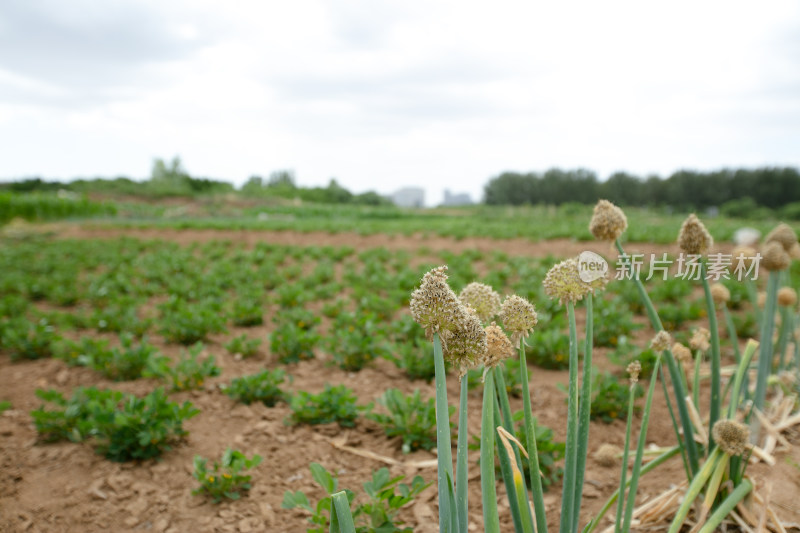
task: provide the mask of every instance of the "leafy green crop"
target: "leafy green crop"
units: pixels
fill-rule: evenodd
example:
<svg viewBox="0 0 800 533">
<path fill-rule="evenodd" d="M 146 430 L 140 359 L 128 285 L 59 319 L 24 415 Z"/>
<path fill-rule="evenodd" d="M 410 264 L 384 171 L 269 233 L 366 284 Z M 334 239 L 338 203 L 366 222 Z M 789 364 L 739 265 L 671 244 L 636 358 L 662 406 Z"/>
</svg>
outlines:
<svg viewBox="0 0 800 533">
<path fill-rule="evenodd" d="M 403 523 L 396 518 L 400 509 L 411 501 L 428 486 L 420 476 L 415 476 L 410 485 L 402 484 L 403 476 L 391 477 L 387 467 L 373 472 L 372 479 L 362 485 L 368 501 L 357 504 L 352 513 L 356 528 L 356 533 L 411 533 L 411 528 L 398 528 Z M 301 508 L 312 514 L 308 521 L 315 526 L 308 529 L 308 533 L 327 533 L 330 527 L 331 495 L 338 492 L 338 479 L 318 463 L 310 463 L 310 469 L 314 480 L 329 494 L 313 507 L 303 491 L 285 491 L 282 507 L 286 509 Z M 347 496 L 351 504 L 357 499 L 356 493 L 346 490 Z"/>
<path fill-rule="evenodd" d="M 216 504 L 224 498 L 235 500 L 240 499 L 240 492 L 247 492 L 251 487 L 251 476 L 241 473 L 260 464 L 262 457 L 256 454 L 250 460 L 241 452 L 228 448 L 224 453 L 220 462 L 215 461 L 212 469 L 208 469 L 208 460 L 200 456 L 195 456 L 193 477 L 200 483 L 200 487 L 192 491 L 193 495 L 204 494 L 210 496 Z"/>
<path fill-rule="evenodd" d="M 92 388 L 77 388 L 68 401 L 59 392 L 37 390 L 36 395 L 43 400 L 57 405 L 55 410 L 48 410 L 43 406 L 31 412 L 37 431 L 45 441 L 51 441 L 68 439 L 77 442 L 90 438 L 94 441 L 97 451 L 113 461 L 123 461 L 152 458 L 169 449 L 171 444 L 183 438 L 187 433 L 182 426 L 183 421 L 200 413 L 188 401 L 181 405 L 168 401 L 163 389 L 159 388 L 142 398 L 130 394 L 126 395 L 117 391 L 99 390 Z"/>
<path fill-rule="evenodd" d="M 275 369 L 271 370 L 267 369 L 259 373 L 251 375 L 233 379 L 230 385 L 223 387 L 223 392 L 235 400 L 247 404 L 258 401 L 262 402 L 269 407 L 273 406 L 279 401 L 286 400 L 288 395 L 278 387 L 284 382 L 285 372 L 283 369 Z"/>
<path fill-rule="evenodd" d="M 314 425 L 335 422 L 342 427 L 353 427 L 358 416 L 357 399 L 352 390 L 343 385 L 333 386 L 326 384 L 324 391 L 316 395 L 303 391 L 297 393 L 290 399 L 290 406 L 292 413 L 290 418 L 291 422 Z"/>
<path fill-rule="evenodd" d="M 398 436 L 402 438 L 402 452 L 407 453 L 421 449 L 430 450 L 436 446 L 436 416 L 434 399 L 422 400 L 418 389 L 411 395 L 407 396 L 397 389 L 388 389 L 378 401 L 388 412 L 388 414 L 376 413 L 370 413 L 366 416 L 381 425 L 387 436 L 392 437 Z M 449 406 L 450 415 L 455 412 L 455 407 Z"/>
</svg>

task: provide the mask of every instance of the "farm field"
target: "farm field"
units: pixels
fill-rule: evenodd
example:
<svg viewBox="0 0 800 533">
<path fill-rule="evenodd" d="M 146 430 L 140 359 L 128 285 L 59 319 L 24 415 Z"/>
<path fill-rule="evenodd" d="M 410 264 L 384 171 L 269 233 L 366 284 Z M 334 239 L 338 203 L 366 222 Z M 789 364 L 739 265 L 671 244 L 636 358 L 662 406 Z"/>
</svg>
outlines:
<svg viewBox="0 0 800 533">
<path fill-rule="evenodd" d="M 503 239 L 492 238 L 479 228 L 451 232 L 443 222 L 426 234 L 422 222 L 405 223 L 406 230 L 351 232 L 353 221 L 328 224 L 323 216 L 295 232 L 289 220 L 272 227 L 240 225 L 212 218 L 197 221 L 127 222 L 119 220 L 23 226 L 2 238 L 0 290 L 0 403 L 0 468 L 7 474 L 0 490 L 0 531 L 276 531 L 301 532 L 310 527 L 308 510 L 283 508 L 286 491 L 303 491 L 313 507 L 327 494 L 312 478 L 312 461 L 338 476 L 338 488 L 357 492 L 356 502 L 367 502 L 363 487 L 381 467 L 411 486 L 416 475 L 428 484 L 396 516 L 415 532 L 438 531 L 435 436 L 387 436 L 385 393 L 394 388 L 406 395 L 418 390 L 425 401 L 434 397 L 432 347 L 409 313 L 409 298 L 425 272 L 448 264 L 449 284 L 457 294 L 473 280 L 490 285 L 501 295 L 518 294 L 537 306 L 538 324 L 526 343 L 534 414 L 542 431 L 538 449 L 553 466 L 545 474 L 549 488 L 544 497 L 550 528 L 557 528 L 567 411 L 568 324 L 564 307 L 547 297 L 541 282 L 553 264 L 589 249 L 614 262 L 617 254 L 608 243 L 589 241 L 588 214 L 576 231 L 578 217 L 567 220 L 564 231 L 535 238 L 530 229 L 520 231 L 513 216 L 501 219 Z M 580 525 L 587 523 L 619 485 L 620 460 L 607 462 L 594 457 L 603 444 L 624 445 L 628 363 L 637 358 L 645 366 L 641 384 L 646 390 L 654 356 L 648 345 L 654 334 L 633 282 L 613 279 L 593 303 L 597 401 L 593 405 Z M 175 406 L 162 409 L 166 423 L 147 434 L 153 440 L 108 443 L 107 433 L 82 427 L 84 411 L 65 405 L 80 386 L 114 390 L 142 397 L 160 389 Z M 645 284 L 673 338 L 687 345 L 696 327 L 709 327 L 703 291 L 698 281 L 655 278 Z M 775 451 L 776 465 L 753 464 L 747 473 L 771 486 L 771 505 L 786 524 L 800 523 L 800 433 L 793 427 L 783 435 L 791 447 Z M 218 503 L 192 491 L 201 485 L 193 476 L 195 455 L 218 461 L 228 447 L 263 459 L 251 469 L 252 487 L 242 498 Z M 745 284 L 727 279 L 732 319 L 742 349 L 745 339 L 759 336 L 754 312 Z M 649 241 L 634 233 L 626 251 L 675 257 L 680 250 L 674 242 L 682 217 L 670 217 Z M 684 480 L 684 468 L 677 456 L 640 481 L 637 502 L 651 498 Z M 656 389 L 646 442 L 660 448 L 675 445 L 675 433 L 661 388 Z M 271 396 L 248 404 L 234 397 L 234 380 L 266 371 Z M 483 530 L 477 449 L 470 451 L 470 530 Z M 470 380 L 468 428 L 471 438 L 480 436 L 482 385 L 478 369 L 464 378 Z M 719 241 L 713 251 L 730 254 L 736 221 L 718 219 L 708 227 Z M 518 365 L 507 362 L 504 373 L 512 411 L 522 410 Z M 501 531 L 513 531 L 502 481 L 497 477 Z M 724 324 L 720 324 L 723 366 L 735 365 L 734 347 Z M 330 387 L 347 387 L 322 404 L 334 413 L 316 413 L 310 404 Z M 452 370 L 447 385 L 451 405 L 457 402 L 460 387 Z M 796 290 L 800 272 L 795 260 L 786 279 Z M 704 380 L 699 391 L 701 405 L 708 403 L 709 388 Z M 582 307 L 576 311 L 579 329 L 587 321 Z M 109 416 L 98 399 L 93 416 Z M 61 400 L 63 417 L 46 416 L 57 411 Z"/>
</svg>

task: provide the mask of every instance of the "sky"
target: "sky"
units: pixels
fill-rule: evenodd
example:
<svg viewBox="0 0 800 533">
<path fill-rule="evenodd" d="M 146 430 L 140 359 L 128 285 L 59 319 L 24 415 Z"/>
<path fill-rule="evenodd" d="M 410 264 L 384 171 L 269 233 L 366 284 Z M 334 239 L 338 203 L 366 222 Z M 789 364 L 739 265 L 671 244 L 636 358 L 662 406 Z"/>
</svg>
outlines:
<svg viewBox="0 0 800 533">
<path fill-rule="evenodd" d="M 0 4 L 0 181 L 36 176 L 52 179 L 124 175 L 139 179 L 148 178 L 154 158 L 180 157 L 190 175 L 243 183 L 251 175 L 267 176 L 276 169 L 292 169 L 300 186 L 326 185 L 332 177 L 352 191 L 392 192 L 404 186 L 424 187 L 428 204 L 440 203 L 444 189 L 468 193 L 478 201 L 488 180 L 504 171 L 543 171 L 551 167 L 592 169 L 603 179 L 615 171 L 665 176 L 678 169 L 712 170 L 724 167 L 775 165 L 800 166 L 800 3 L 794 0 L 641 2 L 633 1 L 307 0 L 69 0 L 3 0 Z"/>
</svg>

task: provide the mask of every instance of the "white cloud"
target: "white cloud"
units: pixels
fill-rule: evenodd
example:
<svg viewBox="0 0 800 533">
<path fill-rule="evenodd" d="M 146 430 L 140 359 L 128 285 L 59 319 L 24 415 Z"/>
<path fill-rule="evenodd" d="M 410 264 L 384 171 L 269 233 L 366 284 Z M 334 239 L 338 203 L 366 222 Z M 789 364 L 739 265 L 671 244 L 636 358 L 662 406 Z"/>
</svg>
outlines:
<svg viewBox="0 0 800 533">
<path fill-rule="evenodd" d="M 800 143 L 800 7 L 794 2 L 675 2 L 660 4 L 629 1 L 536 3 L 517 1 L 484 2 L 331 0 L 200 2 L 55 2 L 20 0 L 0 5 L 0 131 L 4 154 L 0 176 L 147 175 L 152 157 L 180 155 L 191 173 L 243 182 L 251 173 L 266 174 L 277 168 L 294 168 L 302 184 L 325 184 L 331 176 L 353 190 L 377 189 L 385 193 L 405 185 L 425 185 L 429 202 L 438 200 L 443 188 L 468 191 L 477 199 L 489 177 L 502 171 L 585 166 L 605 175 L 621 168 L 636 173 L 668 173 L 678 168 L 800 163 L 796 148 Z"/>
</svg>

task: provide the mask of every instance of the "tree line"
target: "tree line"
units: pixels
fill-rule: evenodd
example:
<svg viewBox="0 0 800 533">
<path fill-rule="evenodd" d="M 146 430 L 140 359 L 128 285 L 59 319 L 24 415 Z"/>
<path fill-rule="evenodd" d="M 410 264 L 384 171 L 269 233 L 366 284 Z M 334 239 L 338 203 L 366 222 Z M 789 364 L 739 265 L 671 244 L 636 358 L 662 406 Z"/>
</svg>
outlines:
<svg viewBox="0 0 800 533">
<path fill-rule="evenodd" d="M 800 173 L 794 167 L 763 167 L 754 169 L 725 169 L 708 172 L 680 170 L 665 178 L 650 176 L 644 178 L 624 172 L 613 173 L 606 181 L 600 181 L 594 172 L 584 169 L 571 170 L 551 169 L 543 173 L 531 172 L 527 173 L 505 172 L 491 179 L 485 186 L 485 203 L 492 205 L 508 205 L 541 204 L 558 205 L 570 202 L 593 204 L 599 199 L 606 199 L 618 205 L 631 206 L 670 206 L 677 209 L 699 209 L 727 206 L 726 210 L 743 211 L 751 207 L 780 208 L 800 201 Z"/>
</svg>

